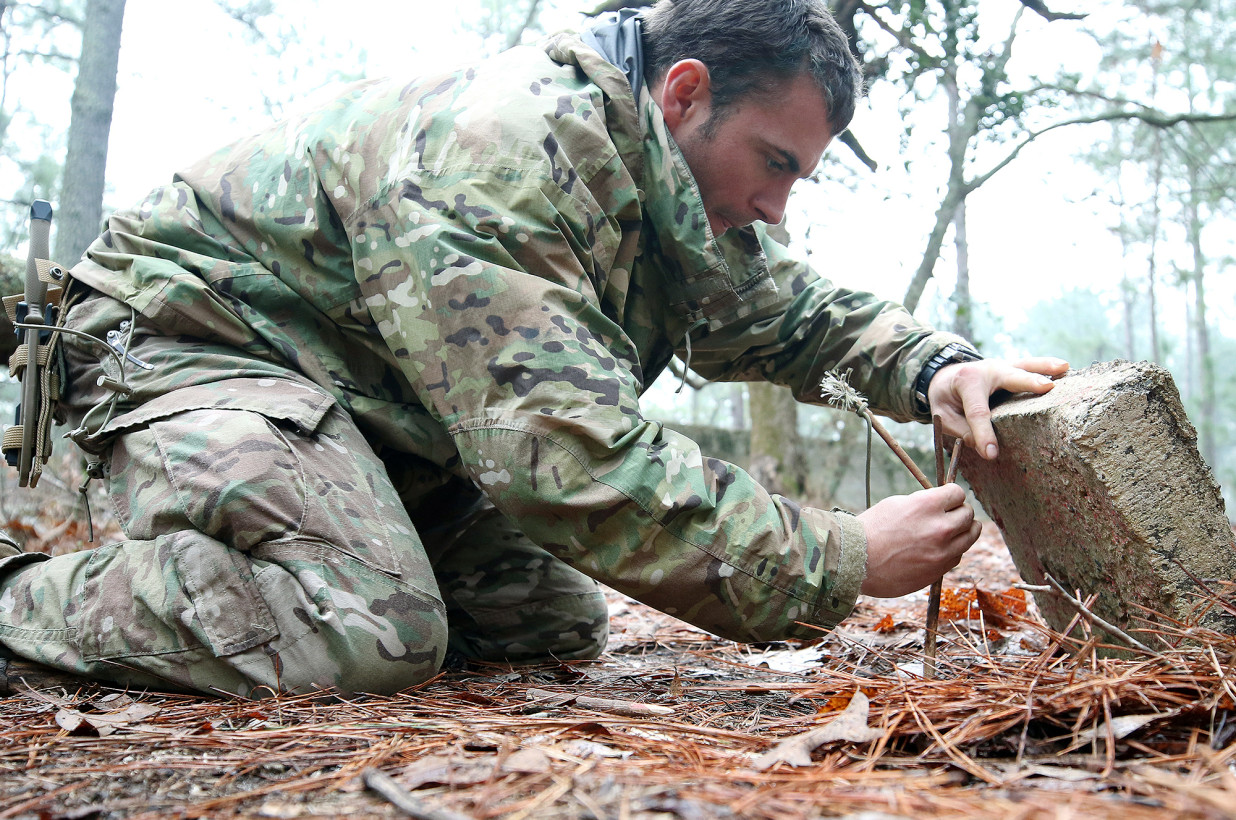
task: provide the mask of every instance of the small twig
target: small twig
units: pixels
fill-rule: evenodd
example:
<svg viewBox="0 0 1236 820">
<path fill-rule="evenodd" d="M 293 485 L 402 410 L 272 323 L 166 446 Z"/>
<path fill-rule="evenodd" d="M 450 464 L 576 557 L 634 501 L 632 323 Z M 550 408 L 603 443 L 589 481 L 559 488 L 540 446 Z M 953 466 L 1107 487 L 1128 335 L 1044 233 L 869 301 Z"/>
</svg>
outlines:
<svg viewBox="0 0 1236 820">
<path fill-rule="evenodd" d="M 570 694 L 535 688 L 529 688 L 526 692 L 527 699 L 548 706 L 557 707 L 571 705 L 584 709 L 609 712 L 634 717 L 660 716 L 672 714 L 675 710 L 671 707 L 662 705 Z"/>
<path fill-rule="evenodd" d="M 471 816 L 459 813 L 448 809 L 427 805 L 423 800 L 419 799 L 389 776 L 377 769 L 367 768 L 362 771 L 361 776 L 366 787 L 378 793 L 396 808 L 417 820 L 475 820 Z"/>
<path fill-rule="evenodd" d="M 959 440 L 954 441 L 953 450 L 945 479 L 946 484 L 955 482 L 958 471 L 960 457 L 964 444 Z"/>
<path fill-rule="evenodd" d="M 1035 592 L 1043 592 L 1057 595 L 1063 598 L 1075 608 L 1080 615 L 1132 647 L 1154 656 L 1162 654 L 1139 642 L 1119 628 L 1092 612 L 1084 603 L 1068 593 L 1062 585 L 1049 574 L 1045 574 L 1045 578 L 1052 586 L 1041 585 L 1013 584 L 1014 588 Z"/>
<path fill-rule="evenodd" d="M 941 601 L 943 575 L 932 583 L 930 587 L 924 639 L 924 677 L 929 680 L 934 678 L 936 673 L 937 635 Z M 947 469 L 945 465 L 942 418 L 938 415 L 933 415 L 933 435 L 937 482 L 937 486 L 943 486 L 947 478 Z"/>
</svg>

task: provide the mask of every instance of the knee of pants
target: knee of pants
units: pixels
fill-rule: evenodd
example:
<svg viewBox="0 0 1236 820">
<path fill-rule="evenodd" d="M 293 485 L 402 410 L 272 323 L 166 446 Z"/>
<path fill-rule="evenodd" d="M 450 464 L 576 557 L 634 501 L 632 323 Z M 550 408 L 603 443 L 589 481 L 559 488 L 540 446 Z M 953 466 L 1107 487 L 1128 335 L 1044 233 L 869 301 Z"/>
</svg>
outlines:
<svg viewBox="0 0 1236 820">
<path fill-rule="evenodd" d="M 609 634 L 608 604 L 599 589 L 534 602 L 500 610 L 485 610 L 450 608 L 450 648 L 466 657 L 479 660 L 529 663 L 552 660 L 581 660 L 597 658 L 605 651 Z"/>
<path fill-rule="evenodd" d="M 289 677 L 284 657 L 297 654 L 284 650 L 279 652 L 281 672 L 277 688 L 287 692 L 307 692 L 329 688 L 347 693 L 392 694 L 429 680 L 440 671 L 448 644 L 448 624 L 444 613 L 431 613 L 418 620 L 415 646 L 399 643 L 398 639 L 388 641 L 380 635 L 362 636 L 344 641 L 325 640 L 314 652 L 319 658 L 307 668 L 303 665 Z M 384 651 L 387 644 L 396 651 Z"/>
<path fill-rule="evenodd" d="M 435 592 L 425 591 L 344 557 L 342 572 L 327 569 L 337 561 L 329 559 L 314 566 L 289 562 L 259 570 L 254 576 L 279 626 L 279 637 L 264 647 L 255 647 L 265 658 L 254 669 L 268 668 L 268 672 L 248 675 L 254 681 L 282 691 L 301 692 L 330 688 L 348 692 L 389 694 L 423 682 L 439 672 L 448 644 L 448 620 L 444 605 Z"/>
<path fill-rule="evenodd" d="M 149 659 L 126 659 L 126 664 L 143 670 L 154 661 L 153 673 L 178 689 L 217 694 L 226 692 L 256 699 L 281 693 L 300 694 L 328 691 L 390 695 L 430 679 L 440 671 L 448 645 L 447 615 L 440 609 L 425 607 L 396 619 L 360 607 L 335 618 L 298 609 L 293 615 L 305 629 L 290 627 L 286 612 L 274 611 L 282 631 L 271 641 L 225 657 L 200 651 Z"/>
<path fill-rule="evenodd" d="M 149 542 L 127 541 L 45 562 L 21 594 L 34 599 L 74 601 L 71 616 L 52 606 L 40 623 L 25 624 L 22 632 L 38 642 L 38 659 L 84 674 L 147 685 L 152 678 L 177 689 L 258 696 L 280 692 L 298 693 L 334 689 L 351 692 L 390 693 L 419 683 L 438 673 L 446 650 L 448 630 L 446 611 L 432 580 L 390 574 L 325 544 L 291 541 L 264 545 L 255 555 L 244 555 L 197 533 L 175 533 Z"/>
</svg>

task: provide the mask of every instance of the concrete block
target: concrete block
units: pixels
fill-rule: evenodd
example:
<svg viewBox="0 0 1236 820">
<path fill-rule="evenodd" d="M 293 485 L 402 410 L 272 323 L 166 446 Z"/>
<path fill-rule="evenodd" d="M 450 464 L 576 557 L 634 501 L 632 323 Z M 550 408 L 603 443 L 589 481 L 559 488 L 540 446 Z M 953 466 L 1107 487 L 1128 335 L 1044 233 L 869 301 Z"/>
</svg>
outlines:
<svg viewBox="0 0 1236 820">
<path fill-rule="evenodd" d="M 1013 397 L 993 409 L 993 423 L 1001 445 L 998 460 L 986 463 L 967 447 L 961 459 L 961 472 L 982 505 L 1001 530 L 1019 572 L 1028 583 L 1043 584 L 1046 572 L 1072 592 L 1099 596 L 1091 610 L 1150 647 L 1163 648 L 1153 636 L 1138 631 L 1155 612 L 1171 621 L 1188 622 L 1236 635 L 1236 619 L 1214 606 L 1203 615 L 1196 580 L 1236 581 L 1236 546 L 1218 485 L 1196 448 L 1196 436 L 1169 372 L 1153 364 L 1116 361 L 1068 373 L 1047 395 Z M 1036 603 L 1050 626 L 1063 631 L 1077 610 L 1056 596 L 1036 592 Z M 1121 643 L 1095 628 L 1108 643 Z"/>
</svg>

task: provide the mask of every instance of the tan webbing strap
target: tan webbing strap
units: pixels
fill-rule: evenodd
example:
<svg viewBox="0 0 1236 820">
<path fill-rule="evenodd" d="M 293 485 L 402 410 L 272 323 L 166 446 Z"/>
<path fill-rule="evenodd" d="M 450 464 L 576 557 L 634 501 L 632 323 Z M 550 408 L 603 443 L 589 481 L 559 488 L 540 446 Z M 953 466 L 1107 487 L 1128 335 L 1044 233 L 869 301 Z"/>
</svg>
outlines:
<svg viewBox="0 0 1236 820">
<path fill-rule="evenodd" d="M 62 285 L 67 275 L 66 271 L 61 267 L 50 261 L 39 259 L 36 263 L 38 270 L 38 278 L 49 285 L 46 295 L 44 304 L 59 305 L 63 292 Z M 25 293 L 21 293 L 2 297 L 5 312 L 11 322 L 17 322 L 17 308 L 19 303 L 25 301 Z"/>
<path fill-rule="evenodd" d="M 50 260 L 44 259 L 36 259 L 36 267 L 39 279 L 50 286 L 55 286 L 60 284 L 63 280 L 66 274 L 66 269 Z"/>
<path fill-rule="evenodd" d="M 21 343 L 11 356 L 8 364 L 11 375 L 20 379 L 28 363 L 29 350 L 27 344 Z M 43 344 L 38 349 L 38 359 L 37 363 L 40 368 L 47 365 L 54 354 L 54 347 L 50 344 Z"/>
<path fill-rule="evenodd" d="M 11 322 L 17 322 L 17 308 L 19 304 L 25 300 L 24 294 L 16 294 L 2 297 L 3 305 L 6 314 Z M 62 297 L 63 289 L 58 286 L 53 287 L 49 287 L 47 293 L 47 302 L 44 304 L 58 305 Z"/>
<path fill-rule="evenodd" d="M 13 448 L 18 448 L 22 445 L 23 429 L 21 426 L 10 426 L 3 431 L 2 444 L 0 444 L 0 449 L 7 450 Z"/>
<path fill-rule="evenodd" d="M 16 294 L 3 297 L 3 304 L 5 312 L 8 317 L 10 322 L 17 322 L 17 316 L 16 311 L 19 303 L 24 300 L 24 294 Z"/>
</svg>

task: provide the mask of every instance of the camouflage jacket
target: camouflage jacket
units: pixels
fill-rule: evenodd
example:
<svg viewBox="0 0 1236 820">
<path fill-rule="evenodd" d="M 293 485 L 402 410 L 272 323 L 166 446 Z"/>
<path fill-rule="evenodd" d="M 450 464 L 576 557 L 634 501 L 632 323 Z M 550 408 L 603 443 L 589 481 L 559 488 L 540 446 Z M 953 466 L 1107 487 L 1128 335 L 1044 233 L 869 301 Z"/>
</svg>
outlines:
<svg viewBox="0 0 1236 820">
<path fill-rule="evenodd" d="M 861 525 L 849 515 L 805 507 L 769 494 L 737 466 L 704 455 L 693 441 L 641 415 L 638 397 L 690 339 L 690 366 L 709 379 L 768 379 L 791 387 L 803 401 L 817 401 L 821 373 L 846 368 L 874 407 L 898 419 L 912 417 L 911 384 L 929 356 L 956 338 L 922 327 L 897 305 L 833 286 L 753 227 L 712 237 L 695 184 L 645 86 L 636 98 L 623 73 L 573 35 L 561 34 L 540 47 L 520 47 L 474 66 L 404 82 L 363 83 L 321 110 L 230 146 L 178 175 L 132 211 L 117 214 L 74 272 L 76 278 L 129 304 L 165 332 L 199 338 L 245 353 L 245 366 L 202 358 L 149 380 L 139 402 L 178 388 L 290 369 L 349 411 L 404 487 L 433 488 L 452 475 L 468 477 L 536 542 L 607 585 L 722 636 L 751 641 L 819 634 L 795 622 L 832 626 L 849 613 L 864 576 L 866 548 Z"/>
</svg>

